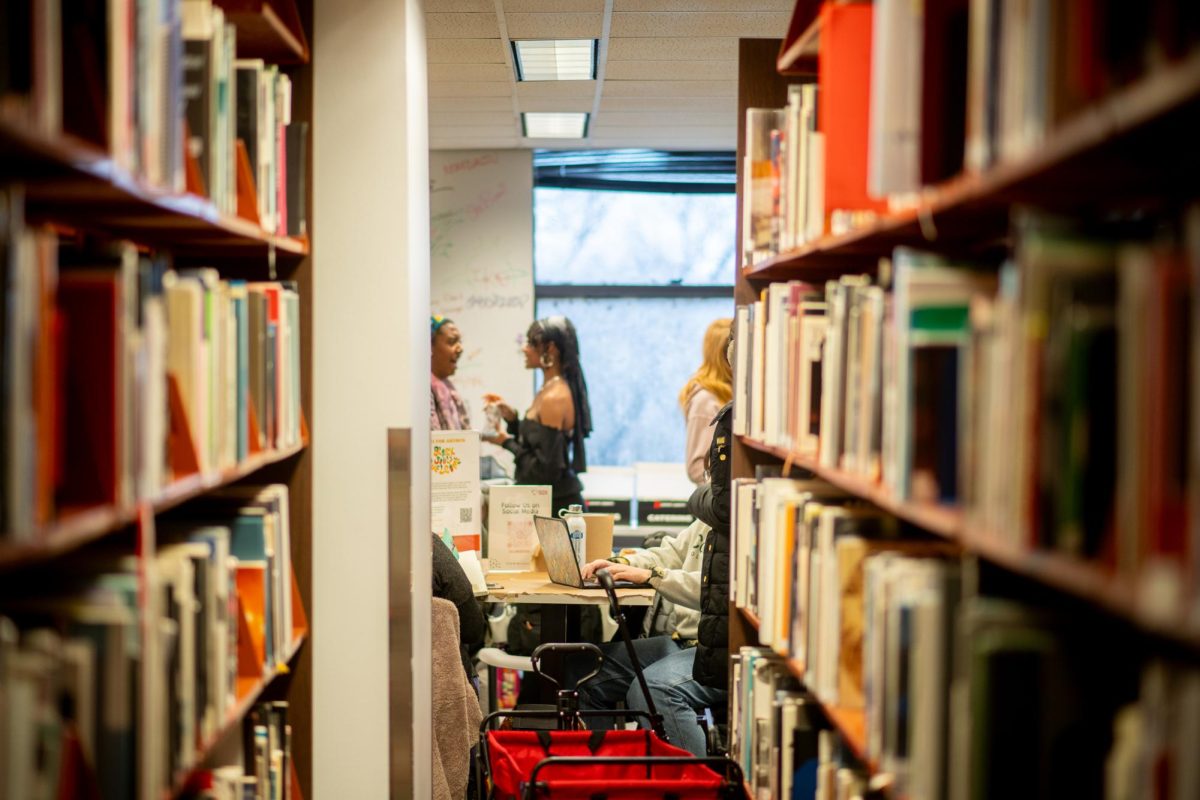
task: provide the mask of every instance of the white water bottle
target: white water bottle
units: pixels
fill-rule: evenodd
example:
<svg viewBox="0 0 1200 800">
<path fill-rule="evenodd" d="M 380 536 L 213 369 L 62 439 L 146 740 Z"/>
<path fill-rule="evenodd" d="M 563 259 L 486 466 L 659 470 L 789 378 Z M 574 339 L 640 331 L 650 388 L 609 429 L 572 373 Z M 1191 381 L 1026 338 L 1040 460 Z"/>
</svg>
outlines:
<svg viewBox="0 0 1200 800">
<path fill-rule="evenodd" d="M 583 507 L 578 504 L 571 504 L 562 515 L 566 522 L 569 536 L 576 560 L 581 570 L 585 563 L 586 553 L 586 525 L 583 515 Z"/>
</svg>

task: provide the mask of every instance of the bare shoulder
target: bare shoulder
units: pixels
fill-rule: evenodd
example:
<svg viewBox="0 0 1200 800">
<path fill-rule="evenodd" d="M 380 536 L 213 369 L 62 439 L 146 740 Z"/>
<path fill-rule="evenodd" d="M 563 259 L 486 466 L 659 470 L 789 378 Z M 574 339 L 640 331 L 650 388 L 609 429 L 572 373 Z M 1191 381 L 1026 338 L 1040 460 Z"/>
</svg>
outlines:
<svg viewBox="0 0 1200 800">
<path fill-rule="evenodd" d="M 539 411 L 539 418 L 542 424 L 548 427 L 564 430 L 569 430 L 573 427 L 575 414 L 573 399 L 569 387 L 559 381 L 556 385 L 549 387 L 541 397 Z"/>
</svg>

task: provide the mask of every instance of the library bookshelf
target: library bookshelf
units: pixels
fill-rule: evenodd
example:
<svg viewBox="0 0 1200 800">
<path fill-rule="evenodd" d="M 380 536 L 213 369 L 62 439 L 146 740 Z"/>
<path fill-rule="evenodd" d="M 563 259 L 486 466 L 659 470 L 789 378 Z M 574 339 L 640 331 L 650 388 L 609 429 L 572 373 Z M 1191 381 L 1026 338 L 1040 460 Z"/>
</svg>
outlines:
<svg viewBox="0 0 1200 800">
<path fill-rule="evenodd" d="M 66 554 L 133 525 L 141 512 L 140 504 L 131 507 L 111 506 L 95 507 L 68 513 L 20 543 L 0 543 L 0 571 L 15 569 Z M 152 514 L 157 515 L 218 489 L 231 486 L 244 479 L 251 478 L 259 471 L 297 456 L 307 447 L 303 443 L 285 449 L 268 451 L 249 457 L 238 465 L 205 473 L 198 473 L 173 481 L 155 497 L 144 502 Z"/>
<path fill-rule="evenodd" d="M 287 358 L 295 370 L 293 385 L 273 384 L 271 421 L 237 404 L 243 415 L 241 436 L 253 443 L 238 446 L 240 456 L 199 457 L 215 427 L 188 416 L 187 406 L 181 406 L 179 375 L 172 374 L 159 395 L 167 419 L 162 430 L 165 458 L 160 481 L 134 499 L 81 503 L 59 502 L 56 488 L 31 525 L 10 525 L 10 495 L 6 494 L 0 518 L 0 584 L 11 587 L 0 601 L 0 618 L 9 610 L 19 622 L 11 631 L 0 625 L 0 663 L 14 651 L 33 622 L 20 607 L 53 607 L 81 577 L 112 570 L 115 562 L 137 563 L 138 597 L 133 607 L 137 625 L 149 629 L 158 619 L 147 604 L 149 561 L 180 545 L 180 538 L 203 518 L 228 520 L 228 511 L 215 510 L 266 485 L 286 487 L 290 574 L 279 578 L 284 605 L 295 611 L 290 636 L 268 648 L 261 630 L 239 639 L 239 647 L 259 647 L 245 664 L 246 653 L 234 652 L 227 707 L 205 736 L 196 730 L 194 752 L 184 754 L 179 765 L 148 774 L 142 763 L 152 756 L 130 751 L 132 783 L 122 783 L 119 795 L 146 798 L 192 797 L 206 784 L 208 771 L 221 765 L 253 710 L 262 703 L 286 702 L 291 732 L 287 797 L 300 798 L 311 792 L 311 633 L 306 612 L 312 597 L 312 467 L 309 447 L 312 400 L 312 315 L 313 263 L 309 243 L 313 228 L 311 196 L 303 176 L 311 175 L 312 71 L 311 59 L 312 0 L 222 0 L 182 2 L 76 4 L 65 0 L 23 5 L 30 21 L 19 14 L 8 21 L 31 23 L 31 31 L 0 31 L 6 61 L 5 78 L 0 83 L 0 187 L 16 187 L 10 196 L 19 198 L 22 231 L 57 242 L 59 258 L 65 246 L 89 257 L 118 251 L 140 267 L 149 260 L 175 274 L 204 274 L 203 280 L 276 287 L 279 313 L 283 314 L 283 288 L 287 289 L 290 355 L 278 349 L 272 357 Z M 230 136 L 223 157 L 231 160 L 226 196 L 220 200 L 198 153 L 213 153 L 213 139 L 221 130 L 214 121 L 199 151 L 189 129 L 184 84 L 195 80 L 194 53 L 184 56 L 199 7 L 238 34 L 228 41 L 226 81 L 234 82 L 234 59 L 260 61 L 265 72 L 277 66 L 280 83 L 262 90 L 260 101 L 274 90 L 276 108 L 290 107 L 290 123 L 282 117 L 258 127 L 282 149 L 258 148 L 258 155 L 275 163 L 274 185 L 263 185 L 250 162 L 238 163 L 236 108 L 224 108 Z M 178 101 L 181 157 L 178 181 L 166 182 L 148 177 L 147 165 L 170 150 L 153 151 L 151 125 L 140 114 L 161 113 L 154 123 L 170 129 L 173 99 Z M 38 395 L 38 409 L 64 415 L 69 401 L 77 407 L 80 384 L 68 384 L 61 372 L 73 369 L 69 354 L 57 354 L 35 368 L 55 371 L 55 380 L 37 385 L 52 391 Z M 295 172 L 298 231 L 290 229 L 280 211 L 287 206 L 287 175 L 279 160 L 285 158 L 283 125 L 300 122 L 308 127 L 298 151 L 300 168 Z M 40 450 L 44 440 L 39 436 L 31 463 L 57 459 L 61 470 L 80 457 L 77 443 L 68 437 L 75 421 L 63 418 L 53 429 L 59 454 L 52 459 Z M 242 584 L 229 575 L 230 590 L 237 608 L 228 622 L 234 626 L 265 618 L 263 593 L 247 601 Z M 129 372 L 114 356 L 113 366 L 88 373 L 119 389 L 118 397 L 134 394 L 133 377 L 145 374 L 145 361 Z M 81 264 L 37 263 L 33 271 L 52 276 L 39 302 L 61 316 L 53 286 Z M 30 267 L 0 235 L 4 250 L 5 302 L 11 309 L 17 269 Z M 138 169 L 117 156 L 117 121 L 123 110 L 131 127 Z M 165 660 L 158 672 L 148 657 L 135 667 L 139 693 L 148 679 L 167 685 Z M 18 402 L 5 383 L 3 436 L 9 437 Z M 83 82 L 75 72 L 88 58 L 112 59 L 85 72 L 102 80 Z M 264 227 L 259 201 L 273 192 L 275 221 Z M 278 434 L 282 393 L 295 400 L 287 412 L 288 435 Z M 57 44 L 41 40 L 48 19 L 63 22 Z M 38 62 L 30 83 L 21 85 L 20 58 Z M 143 430 L 143 414 L 134 413 L 111 424 Z M 105 15 L 122 8 L 131 15 L 127 32 Z M 43 66 L 56 62 L 62 86 L 44 82 Z M 271 572 L 265 567 L 249 585 L 266 594 Z M 84 83 L 96 103 L 84 111 L 76 102 Z M 144 279 L 138 271 L 133 306 L 140 316 Z M 0 343 L 11 332 L 14 316 L 0 314 Z M 95 265 L 84 261 L 85 271 L 111 269 L 116 262 L 95 257 Z M 92 113 L 93 135 L 79 135 L 81 114 Z M 218 81 L 215 63 L 206 61 L 202 80 Z M 4 378 L 12 367 L 12 350 L 4 343 Z M 148 112 L 122 102 L 140 96 Z M 143 726 L 146 712 L 139 708 L 130 724 Z M 144 98 L 163 91 L 161 109 Z M 149 39 L 164 38 L 153 46 L 133 34 L 145 32 Z M 120 79 L 121 58 L 127 58 L 128 75 Z M 66 641 L 67 621 L 54 621 Z M 94 763 L 83 769 L 95 783 Z M 11 788 L 0 774 L 0 794 Z M 282 86 L 286 78 L 290 93 L 285 101 Z M 132 490 L 112 494 L 126 498 L 136 493 Z M 0 227 L 8 234 L 9 216 Z M 199 38 L 215 37 L 211 28 Z M 112 682 L 95 694 L 103 697 Z M 134 462 L 120 459 L 121 469 Z M 205 58 L 216 58 L 216 46 Z M 42 330 L 58 330 L 49 322 Z"/>
<path fill-rule="evenodd" d="M 1089 101 L 1047 125 L 1036 145 L 1013 157 L 995 157 L 984 166 L 960 167 L 952 173 L 922 180 L 920 190 L 892 195 L 873 212 L 834 232 L 826 215 L 823 232 L 793 246 L 780 245 L 779 252 L 761 257 L 743 227 L 755 223 L 747 206 L 754 181 L 745 175 L 752 137 L 747 135 L 747 109 L 778 109 L 790 105 L 789 84 L 821 84 L 819 73 L 824 39 L 822 26 L 832 7 L 857 6 L 870 17 L 872 4 L 841 3 L 797 0 L 791 23 L 783 41 L 748 40 L 740 42 L 738 97 L 738 196 L 737 239 L 739 250 L 734 296 L 738 308 L 757 305 L 750 314 L 766 313 L 769 322 L 772 316 L 768 288 L 789 282 L 802 287 L 788 301 L 793 323 L 786 346 L 803 347 L 798 298 L 832 308 L 830 297 L 821 288 L 846 276 L 866 276 L 866 284 L 882 287 L 890 315 L 897 248 L 939 254 L 938 264 L 961 264 L 1000 272 L 1001 264 L 1025 267 L 1021 249 L 1030 233 L 1017 224 L 1018 215 L 1032 209 L 1057 222 L 1066 220 L 1094 236 L 1098 226 L 1112 222 L 1121 232 L 1108 234 L 1126 248 L 1132 236 L 1120 225 L 1131 219 L 1156 221 L 1160 243 L 1170 230 L 1176 238 L 1171 241 L 1188 263 L 1192 282 L 1199 273 L 1193 240 L 1182 237 L 1184 214 L 1193 213 L 1200 166 L 1189 140 L 1200 127 L 1200 52 L 1195 31 L 1189 29 L 1187 45 L 1174 49 L 1170 58 L 1150 61 L 1137 75 L 1126 74 Z M 1200 617 L 1195 575 L 1187 579 L 1187 589 L 1156 594 L 1156 573 L 1128 567 L 1129 550 L 1122 551 L 1121 522 L 1106 530 L 1104 543 L 1078 553 L 1054 538 L 1056 531 L 1043 510 L 1058 501 L 1053 494 L 1048 501 L 1039 495 L 1015 516 L 1033 532 L 1005 530 L 967 500 L 924 501 L 913 497 L 932 496 L 926 491 L 911 491 L 907 497 L 892 489 L 895 479 L 880 475 L 878 452 L 871 471 L 854 467 L 863 457 L 860 450 L 845 456 L 844 443 L 835 444 L 836 459 L 818 458 L 809 447 L 804 453 L 765 442 L 795 440 L 798 411 L 788 422 L 788 404 L 806 402 L 809 396 L 797 389 L 797 377 L 808 365 L 802 362 L 790 375 L 781 426 L 794 426 L 775 436 L 752 432 L 736 434 L 733 449 L 733 477 L 747 484 L 780 475 L 802 481 L 817 480 L 837 490 L 853 516 L 860 509 L 896 524 L 906 544 L 927 542 L 929 547 L 941 548 L 936 556 L 899 557 L 901 561 L 927 559 L 946 563 L 962 583 L 954 583 L 954 609 L 965 609 L 968 601 L 1001 599 L 1006 608 L 984 607 L 979 625 L 1011 625 L 1050 634 L 1048 649 L 1064 653 L 1093 653 L 1085 670 L 1069 656 L 1057 666 L 1071 679 L 1086 682 L 1086 669 L 1097 669 L 1114 676 L 1113 683 L 1099 697 L 1104 710 L 1091 720 L 1107 733 L 1112 729 L 1111 753 L 1119 752 L 1121 732 L 1114 728 L 1117 712 L 1147 714 L 1176 706 L 1195 711 L 1200 693 Z M 795 550 L 788 550 L 793 540 L 780 538 L 771 543 L 765 559 L 783 556 L 791 565 L 774 572 L 750 561 L 749 579 L 743 567 L 734 566 L 735 581 L 756 581 L 750 596 L 763 591 L 760 581 L 782 579 L 789 589 L 771 589 L 770 600 L 783 596 L 790 605 L 776 607 L 774 620 L 763 608 L 741 606 L 735 585 L 730 608 L 730 651 L 735 656 L 742 647 L 760 645 L 784 673 L 800 683 L 803 692 L 821 711 L 827 725 L 836 735 L 850 766 L 856 765 L 864 783 L 897 796 L 909 796 L 913 788 L 907 762 L 902 763 L 903 778 L 899 784 L 882 763 L 893 763 L 895 754 L 882 744 L 886 759 L 878 752 L 880 738 L 892 733 L 870 730 L 873 711 L 839 704 L 836 690 L 825 700 L 829 679 L 845 691 L 842 662 L 833 677 L 826 674 L 835 667 L 813 666 L 814 659 L 796 656 L 795 629 L 780 642 L 780 613 L 805 616 L 828 613 L 826 608 L 796 599 L 804 584 L 796 583 L 798 565 L 812 563 L 796 556 L 801 538 L 797 509 Z M 975 621 L 959 618 L 946 635 L 953 640 L 941 668 L 946 670 L 943 685 L 942 725 L 958 725 L 950 697 L 951 685 L 959 692 L 974 691 L 975 674 L 964 663 L 964 652 L 978 658 Z M 964 785 L 956 782 L 979 768 L 978 756 L 946 750 L 939 756 L 941 767 L 922 766 L 933 773 L 942 768 L 938 783 L 920 785 L 923 791 L 936 791 L 930 786 Z M 841 573 L 840 594 L 820 597 L 821 602 L 855 600 L 858 617 L 848 630 L 840 620 L 842 637 L 863 637 L 863 595 L 845 593 L 863 591 L 861 572 L 858 583 Z M 1147 525 L 1138 519 L 1139 535 L 1152 542 L 1190 524 L 1171 517 L 1162 517 Z M 1178 545 L 1178 564 L 1190 575 L 1197 561 L 1195 534 L 1185 533 L 1189 543 Z M 1090 786 L 1102 787 L 1104 763 L 1109 751 L 1095 752 L 1079 763 L 1089 775 L 1099 775 Z M 756 505 L 749 547 L 759 548 L 781 533 L 762 534 L 762 506 Z M 1173 417 L 1154 428 L 1166 439 L 1197 435 Z M 1190 770 L 1182 770 L 1173 797 L 1198 790 Z M 938 10 L 961 9 L 963 15 L 978 13 L 985 3 L 933 3 Z M 1193 359 L 1176 380 L 1195 386 L 1199 372 Z M 897 406 L 882 405 L 883 429 L 896 423 Z M 1108 485 L 1105 502 L 1119 508 L 1121 485 Z M 771 143 L 783 154 L 787 137 L 796 131 L 788 116 L 787 131 Z M 1174 746 L 1157 740 L 1146 745 L 1146 752 L 1166 753 Z M 875 685 L 875 702 L 889 708 L 890 699 L 879 699 L 895 689 L 890 683 L 884 691 Z M 1148 786 L 1147 773 L 1130 766 L 1135 785 Z M 1195 359 L 1195 329 L 1183 328 L 1179 336 L 1193 338 L 1189 358 Z M 735 497 L 733 544 L 738 559 L 738 515 Z M 779 508 L 800 509 L 807 500 L 780 501 Z M 1197 485 L 1196 464 L 1192 461 L 1187 478 L 1193 491 Z M 1030 461 L 1046 457 L 1046 451 L 1031 445 Z M 1119 325 L 1142 325 L 1142 317 L 1123 317 Z M 1069 629 L 1062 620 L 1080 621 L 1083 635 Z M 1197 514 L 1196 495 L 1188 495 L 1188 514 Z M 898 7 L 904 4 L 879 2 L 874 4 L 877 26 L 880 6 Z M 1102 646 L 1096 645 L 1105 635 L 1096 631 L 1110 631 L 1113 638 Z M 815 559 L 818 546 L 814 527 L 810 545 Z M 863 158 L 878 158 L 869 144 L 863 151 Z M 1153 14 L 1164 13 L 1171 4 L 1157 3 Z M 748 355 L 743 370 L 759 369 Z M 1191 288 L 1177 290 L 1194 304 Z M 785 228 L 789 224 L 785 216 L 775 216 L 776 223 Z M 751 391 L 748 396 L 751 404 L 765 402 Z M 1104 432 L 1113 440 L 1118 436 L 1115 425 Z M 763 335 L 751 322 L 748 331 L 756 337 Z M 1089 0 L 1088 7 L 1112 5 Z M 1155 696 L 1153 687 L 1171 687 Z M 793 360 L 799 350 L 783 350 Z M 1113 355 L 1110 370 L 1116 372 L 1117 357 Z M 968 735 L 955 729 L 950 738 Z M 756 164 L 755 179 L 765 175 Z M 884 579 L 885 593 L 895 588 Z M 890 316 L 884 316 L 886 326 L 895 324 Z M 807 648 L 811 657 L 813 643 L 810 637 Z M 929 685 L 920 688 L 928 698 Z M 761 593 L 752 603 L 764 602 Z M 1161 385 L 1178 386 L 1169 379 Z M 870 539 L 870 533 L 852 534 Z M 762 784 L 747 789 L 762 791 Z M 914 405 L 914 416 L 923 409 Z M 882 367 L 886 382 L 888 365 Z M 1160 524 L 1167 533 L 1155 531 Z M 1094 494 L 1086 502 L 1097 502 Z M 834 619 L 842 612 L 835 608 Z"/>
<path fill-rule="evenodd" d="M 877 482 L 865 476 L 820 465 L 815 459 L 743 437 L 739 440 L 743 446 L 810 473 L 852 496 L 869 502 L 878 508 L 924 531 L 957 543 L 964 552 L 997 564 L 1009 571 L 1091 603 L 1160 638 L 1200 652 L 1200 627 L 1186 615 L 1176 617 L 1164 616 L 1147 608 L 1130 582 L 1094 563 L 1052 552 L 1023 548 L 1003 541 L 984 528 L 969 524 L 965 514 L 960 507 L 924 502 L 901 501 Z M 757 627 L 757 616 L 743 608 L 742 614 Z"/>
</svg>

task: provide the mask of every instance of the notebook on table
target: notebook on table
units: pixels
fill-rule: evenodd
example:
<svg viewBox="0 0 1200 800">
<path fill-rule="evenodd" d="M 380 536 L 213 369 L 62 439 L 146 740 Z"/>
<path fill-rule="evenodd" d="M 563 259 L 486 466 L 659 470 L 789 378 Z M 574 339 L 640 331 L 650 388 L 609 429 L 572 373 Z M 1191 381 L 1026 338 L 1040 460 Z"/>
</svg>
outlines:
<svg viewBox="0 0 1200 800">
<path fill-rule="evenodd" d="M 602 588 L 596 579 L 584 580 L 571 545 L 568 528 L 563 518 L 534 515 L 535 527 L 546 563 L 549 577 L 552 583 L 574 587 L 591 589 Z M 630 581 L 614 580 L 614 587 L 619 588 L 636 588 L 649 587 L 649 583 L 637 583 Z"/>
</svg>

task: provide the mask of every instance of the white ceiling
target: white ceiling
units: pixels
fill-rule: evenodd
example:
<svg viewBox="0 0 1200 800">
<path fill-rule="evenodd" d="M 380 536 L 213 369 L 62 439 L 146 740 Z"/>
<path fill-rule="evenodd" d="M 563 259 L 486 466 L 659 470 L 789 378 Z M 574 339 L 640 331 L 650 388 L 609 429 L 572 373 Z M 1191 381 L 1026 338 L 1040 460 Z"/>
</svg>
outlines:
<svg viewBox="0 0 1200 800">
<path fill-rule="evenodd" d="M 430 147 L 434 149 L 532 148 L 604 148 L 735 149 L 738 38 L 783 38 L 795 0 L 426 0 L 429 85 Z M 599 39 L 597 81 L 517 83 L 512 63 L 512 39 Z M 521 111 L 585 111 L 592 114 L 587 140 L 540 140 L 521 137 Z"/>
</svg>

